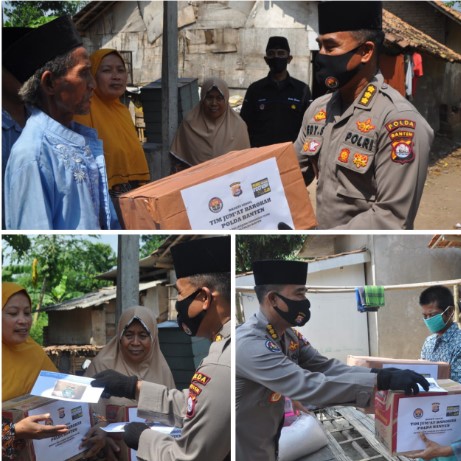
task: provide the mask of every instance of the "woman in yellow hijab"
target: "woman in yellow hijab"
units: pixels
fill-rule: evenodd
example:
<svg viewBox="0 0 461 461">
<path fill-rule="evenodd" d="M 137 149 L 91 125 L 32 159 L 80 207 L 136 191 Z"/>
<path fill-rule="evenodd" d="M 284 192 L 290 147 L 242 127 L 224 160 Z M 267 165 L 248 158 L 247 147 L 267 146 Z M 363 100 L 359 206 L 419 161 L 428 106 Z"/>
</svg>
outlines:
<svg viewBox="0 0 461 461">
<path fill-rule="evenodd" d="M 42 370 L 57 371 L 53 363 L 38 344 L 29 337 L 29 332 L 32 324 L 31 309 L 31 300 L 26 290 L 20 285 L 10 282 L 2 282 L 2 402 L 30 392 L 40 371 Z M 68 429 L 66 425 L 51 426 L 39 423 L 49 418 L 49 413 L 27 417 L 15 423 L 2 418 L 2 459 L 15 459 L 17 453 L 25 447 L 24 439 L 39 439 L 51 437 L 67 433 Z"/>
<path fill-rule="evenodd" d="M 21 286 L 12 282 L 2 282 L 2 402 L 30 392 L 41 370 L 57 371 L 56 367 L 43 350 L 29 335 L 32 324 L 31 301 L 27 291 Z"/>
<path fill-rule="evenodd" d="M 114 49 L 102 49 L 93 53 L 90 57 L 92 74 L 96 81 L 97 87 L 91 99 L 90 114 L 75 116 L 74 121 L 96 129 L 99 137 L 103 142 L 109 189 L 111 195 L 119 217 L 118 196 L 123 193 L 149 182 L 150 176 L 145 154 L 139 140 L 128 108 L 120 102 L 120 97 L 125 93 L 127 81 L 127 73 L 123 57 Z"/>
</svg>

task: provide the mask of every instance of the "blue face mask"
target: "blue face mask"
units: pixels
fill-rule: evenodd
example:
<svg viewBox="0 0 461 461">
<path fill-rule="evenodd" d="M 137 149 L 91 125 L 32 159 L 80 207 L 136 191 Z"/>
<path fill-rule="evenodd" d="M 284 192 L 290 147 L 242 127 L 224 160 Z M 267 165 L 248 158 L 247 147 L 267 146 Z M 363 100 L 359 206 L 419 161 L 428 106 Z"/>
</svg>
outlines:
<svg viewBox="0 0 461 461">
<path fill-rule="evenodd" d="M 426 319 L 423 319 L 427 327 L 431 333 L 436 333 L 444 329 L 446 326 L 448 322 L 444 322 L 443 318 L 443 314 L 452 306 L 448 306 L 443 312 Z"/>
</svg>

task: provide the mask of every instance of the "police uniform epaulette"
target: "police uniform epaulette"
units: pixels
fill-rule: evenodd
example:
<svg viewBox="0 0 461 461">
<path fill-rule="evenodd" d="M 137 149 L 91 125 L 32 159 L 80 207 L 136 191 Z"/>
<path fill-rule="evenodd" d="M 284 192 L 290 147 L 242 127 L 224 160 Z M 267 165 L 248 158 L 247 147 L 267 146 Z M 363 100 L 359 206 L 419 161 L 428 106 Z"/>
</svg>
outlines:
<svg viewBox="0 0 461 461">
<path fill-rule="evenodd" d="M 369 107 L 372 103 L 376 97 L 378 93 L 378 87 L 373 83 L 368 83 L 362 93 L 359 99 L 358 104 L 361 106 L 365 107 Z"/>
<path fill-rule="evenodd" d="M 272 339 L 276 340 L 280 338 L 279 337 L 277 333 L 271 324 L 267 324 L 266 329 Z"/>
</svg>

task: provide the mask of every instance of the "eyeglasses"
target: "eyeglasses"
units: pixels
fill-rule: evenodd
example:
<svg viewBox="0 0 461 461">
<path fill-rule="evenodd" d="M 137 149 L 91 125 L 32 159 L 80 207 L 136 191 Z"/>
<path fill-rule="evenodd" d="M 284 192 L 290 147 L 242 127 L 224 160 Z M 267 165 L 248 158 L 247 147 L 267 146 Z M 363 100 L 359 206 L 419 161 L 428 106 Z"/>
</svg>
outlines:
<svg viewBox="0 0 461 461">
<path fill-rule="evenodd" d="M 269 58 L 275 58 L 273 57 L 282 58 L 287 58 L 289 57 L 289 53 L 287 50 L 283 49 L 270 49 L 266 50 L 266 57 Z"/>
</svg>

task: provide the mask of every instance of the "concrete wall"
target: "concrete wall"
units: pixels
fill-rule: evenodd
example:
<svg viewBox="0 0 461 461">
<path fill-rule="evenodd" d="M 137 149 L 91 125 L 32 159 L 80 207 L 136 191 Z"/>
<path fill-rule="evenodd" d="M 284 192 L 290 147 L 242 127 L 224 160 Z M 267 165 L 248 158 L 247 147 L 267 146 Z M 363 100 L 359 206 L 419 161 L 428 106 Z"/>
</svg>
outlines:
<svg viewBox="0 0 461 461">
<path fill-rule="evenodd" d="M 328 357 L 346 361 L 348 355 L 369 355 L 367 315 L 357 311 L 354 293 L 309 293 L 308 297 L 311 303 L 311 318 L 305 326 L 297 328 L 315 348 Z M 364 285 L 364 264 L 357 264 L 308 274 L 308 285 L 319 286 L 343 285 L 360 286 Z M 240 297 L 246 320 L 260 308 L 254 293 L 245 292 Z M 244 278 L 239 277 L 236 281 L 236 286 L 254 286 L 253 276 Z"/>
<path fill-rule="evenodd" d="M 316 2 L 248 1 L 237 2 L 193 2 L 193 6 L 186 2 L 178 2 L 178 59 L 179 77 L 197 77 L 200 85 L 203 79 L 212 75 L 223 78 L 234 91 L 230 94 L 243 94 L 250 83 L 263 77 L 269 72 L 263 58 L 268 37 L 272 35 L 285 35 L 289 41 L 293 60 L 288 69 L 291 75 L 306 82 L 310 83 L 310 50 L 317 49 L 316 41 L 317 17 Z M 115 3 L 108 13 L 93 23 L 85 32 L 84 43 L 90 52 L 104 47 L 133 52 L 133 76 L 135 84 L 141 86 L 161 77 L 163 2 L 143 2 L 121 1 Z"/>
<path fill-rule="evenodd" d="M 363 235 L 338 237 L 336 246 L 343 251 L 361 247 L 365 243 L 373 255 L 375 267 L 377 285 L 395 285 L 409 283 L 416 283 L 441 281 L 461 278 L 461 249 L 452 248 L 436 249 L 428 249 L 432 235 Z M 386 305 L 378 310 L 378 314 L 369 314 L 370 338 L 371 355 L 398 358 L 419 358 L 420 351 L 423 341 L 430 334 L 422 321 L 419 303 L 419 295 L 424 288 L 391 291 L 387 290 L 385 294 Z M 372 262 L 367 264 L 366 279 L 368 284 L 373 284 L 372 271 Z"/>
</svg>

